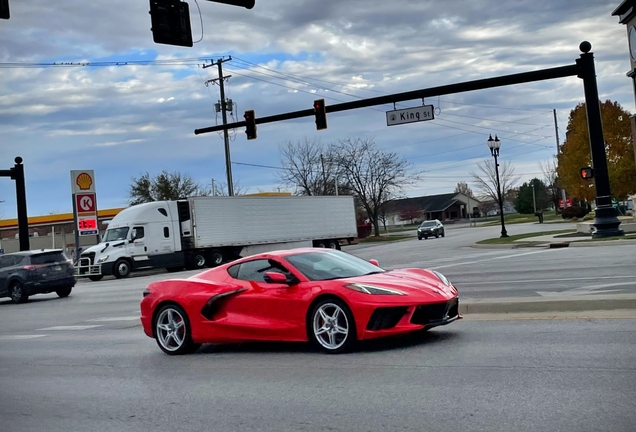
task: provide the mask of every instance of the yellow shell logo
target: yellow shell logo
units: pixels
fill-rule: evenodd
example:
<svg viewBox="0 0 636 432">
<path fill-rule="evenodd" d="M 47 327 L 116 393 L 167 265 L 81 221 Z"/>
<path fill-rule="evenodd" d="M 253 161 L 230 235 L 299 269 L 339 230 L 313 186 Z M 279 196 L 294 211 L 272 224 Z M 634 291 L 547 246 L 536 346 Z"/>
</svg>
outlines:
<svg viewBox="0 0 636 432">
<path fill-rule="evenodd" d="M 93 182 L 91 176 L 85 172 L 76 177 L 76 184 L 79 186 L 80 190 L 89 190 Z"/>
</svg>

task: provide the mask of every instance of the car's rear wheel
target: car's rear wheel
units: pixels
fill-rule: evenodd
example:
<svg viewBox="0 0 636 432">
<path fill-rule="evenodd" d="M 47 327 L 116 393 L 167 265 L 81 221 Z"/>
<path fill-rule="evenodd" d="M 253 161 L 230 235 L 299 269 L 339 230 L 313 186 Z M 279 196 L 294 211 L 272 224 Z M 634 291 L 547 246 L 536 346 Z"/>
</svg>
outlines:
<svg viewBox="0 0 636 432">
<path fill-rule="evenodd" d="M 16 281 L 11 285 L 9 290 L 11 299 L 15 304 L 23 303 L 28 300 L 28 296 L 25 291 L 23 286 L 21 282 Z"/>
<path fill-rule="evenodd" d="M 354 318 L 349 308 L 343 301 L 333 298 L 328 298 L 318 302 L 313 308 L 310 314 L 307 327 L 309 339 L 322 350 L 327 353 L 336 354 L 348 351 L 352 348 L 356 340 L 356 332 Z"/>
<path fill-rule="evenodd" d="M 55 291 L 57 295 L 61 298 L 67 297 L 69 296 L 71 292 L 73 287 L 72 286 L 68 286 L 63 288 L 58 289 Z"/>
<path fill-rule="evenodd" d="M 155 338 L 159 346 L 166 354 L 173 355 L 179 355 L 191 353 L 197 350 L 201 344 L 194 344 L 191 338 L 191 329 L 189 320 L 185 311 L 179 306 L 175 304 L 169 304 L 162 307 L 157 314 L 154 327 Z"/>
</svg>

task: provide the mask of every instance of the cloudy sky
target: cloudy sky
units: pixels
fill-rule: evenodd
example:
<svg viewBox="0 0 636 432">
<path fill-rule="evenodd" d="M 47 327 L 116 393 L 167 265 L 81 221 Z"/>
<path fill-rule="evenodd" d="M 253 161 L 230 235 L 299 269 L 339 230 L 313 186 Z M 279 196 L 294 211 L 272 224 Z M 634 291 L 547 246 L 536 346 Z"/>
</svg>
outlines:
<svg viewBox="0 0 636 432">
<path fill-rule="evenodd" d="M 330 104 L 575 63 L 580 41 L 589 40 L 593 44 L 601 99 L 615 100 L 632 113 L 634 109 L 633 89 L 625 73 L 630 69 L 626 30 L 611 13 L 621 1 L 581 0 L 401 0 L 258 0 L 252 10 L 206 1 L 189 0 L 194 44 L 192 48 L 154 44 L 150 27 L 148 0 L 75 1 L 10 0 L 11 19 L 0 21 L 0 169 L 9 169 L 18 155 L 24 158 L 29 216 L 72 211 L 70 169 L 94 169 L 99 209 L 125 206 L 132 178 L 148 171 L 152 176 L 164 170 L 187 173 L 203 186 L 226 180 L 223 138 L 218 132 L 195 136 L 194 130 L 223 123 L 213 107 L 220 97 L 219 87 L 207 81 L 218 77 L 217 67 L 202 67 L 223 57 L 224 74 L 230 75 L 225 94 L 237 105 L 229 120 L 240 120 L 245 110 L 254 109 L 258 117 L 311 108 L 314 99 L 323 98 Z M 412 172 L 424 172 L 422 181 L 404 192 L 408 197 L 452 192 L 459 181 L 471 182 L 470 172 L 490 154 L 485 143 L 490 133 L 502 139 L 501 161 L 510 161 L 523 181 L 542 176 L 540 166 L 557 152 L 553 110 L 557 110 L 560 142 L 564 140 L 569 111 L 583 100 L 582 82 L 576 77 L 430 98 L 423 102 L 435 105 L 436 117 L 433 121 L 387 127 L 385 112 L 393 109 L 392 104 L 329 114 L 329 129 L 316 132 L 313 117 L 260 125 L 257 140 L 246 140 L 243 129 L 231 131 L 232 176 L 245 192 L 284 190 L 277 176 L 282 142 L 320 139 L 324 144 L 350 137 L 372 137 L 380 148 L 396 152 L 411 164 Z M 16 218 L 14 182 L 0 177 L 0 216 Z M 402 102 L 396 108 L 420 107 L 422 99 Z"/>
</svg>

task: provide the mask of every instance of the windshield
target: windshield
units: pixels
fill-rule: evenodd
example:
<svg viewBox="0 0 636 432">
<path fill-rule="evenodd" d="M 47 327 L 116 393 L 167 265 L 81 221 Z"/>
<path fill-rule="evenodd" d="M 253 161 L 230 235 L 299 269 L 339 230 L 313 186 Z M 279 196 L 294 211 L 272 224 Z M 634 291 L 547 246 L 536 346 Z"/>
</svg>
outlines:
<svg viewBox="0 0 636 432">
<path fill-rule="evenodd" d="M 129 229 L 129 227 L 121 227 L 119 228 L 107 229 L 105 233 L 102 241 L 105 242 L 115 241 L 122 240 L 126 240 Z"/>
<path fill-rule="evenodd" d="M 427 221 L 429 222 L 423 222 L 421 225 L 421 227 L 433 227 L 437 224 L 436 223 L 432 221 Z"/>
<path fill-rule="evenodd" d="M 286 260 L 296 267 L 302 274 L 312 281 L 346 278 L 384 272 L 385 271 L 368 262 L 349 254 L 335 250 L 331 251 L 311 252 L 287 256 Z"/>
</svg>

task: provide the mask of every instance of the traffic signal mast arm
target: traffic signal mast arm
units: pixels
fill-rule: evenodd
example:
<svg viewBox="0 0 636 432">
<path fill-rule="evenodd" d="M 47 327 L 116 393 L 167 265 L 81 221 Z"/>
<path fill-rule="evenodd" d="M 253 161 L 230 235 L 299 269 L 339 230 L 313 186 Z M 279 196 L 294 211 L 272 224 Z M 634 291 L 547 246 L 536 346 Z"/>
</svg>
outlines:
<svg viewBox="0 0 636 432">
<path fill-rule="evenodd" d="M 509 75 L 435 87 L 354 101 L 325 106 L 326 113 L 330 113 L 350 110 L 385 104 L 391 104 L 411 100 L 497 87 L 571 76 L 577 76 L 579 72 L 579 65 L 570 65 Z M 264 117 L 256 119 L 256 124 L 263 124 L 311 116 L 315 116 L 315 109 L 313 108 Z M 247 126 L 245 121 L 238 122 L 198 129 L 194 131 L 195 135 Z"/>
</svg>

